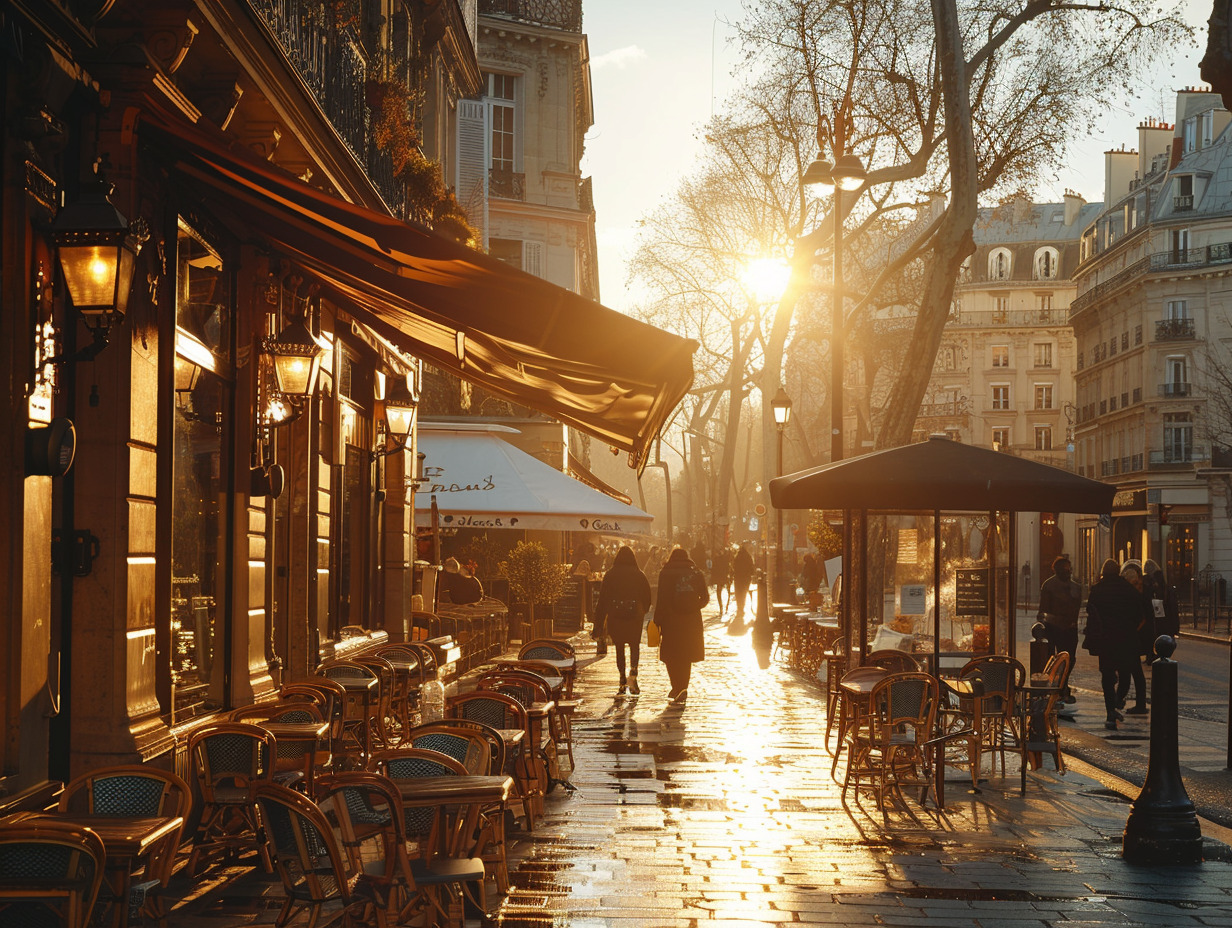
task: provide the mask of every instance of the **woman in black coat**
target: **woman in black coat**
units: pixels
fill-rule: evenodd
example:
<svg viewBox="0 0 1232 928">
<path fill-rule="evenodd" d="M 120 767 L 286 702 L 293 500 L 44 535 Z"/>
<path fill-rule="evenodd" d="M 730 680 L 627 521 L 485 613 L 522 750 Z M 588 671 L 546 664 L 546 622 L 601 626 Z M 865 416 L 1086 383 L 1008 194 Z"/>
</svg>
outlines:
<svg viewBox="0 0 1232 928">
<path fill-rule="evenodd" d="M 595 625 L 600 628 L 605 627 L 616 648 L 616 661 L 619 674 L 618 695 L 623 695 L 627 690 L 634 695 L 641 693 L 637 677 L 644 616 L 652 603 L 650 585 L 645 575 L 638 566 L 632 549 L 623 545 L 617 553 L 612 565 L 602 580 L 596 612 Z M 629 646 L 629 663 L 626 677 L 625 645 Z"/>
<path fill-rule="evenodd" d="M 685 702 L 693 663 L 704 660 L 704 643 L 701 610 L 709 601 L 709 592 L 706 578 L 694 564 L 685 550 L 677 547 L 671 554 L 659 575 L 654 618 L 661 631 L 660 658 L 666 667 L 671 685 L 669 697 L 676 705 Z"/>
<path fill-rule="evenodd" d="M 1145 599 L 1128 580 L 1121 576 L 1117 563 L 1108 558 L 1102 566 L 1100 580 L 1092 586 L 1087 605 L 1086 647 L 1098 660 L 1106 711 L 1105 729 L 1116 730 L 1119 716 L 1118 675 L 1128 682 L 1133 667 L 1138 664 L 1138 628 L 1148 613 Z"/>
</svg>

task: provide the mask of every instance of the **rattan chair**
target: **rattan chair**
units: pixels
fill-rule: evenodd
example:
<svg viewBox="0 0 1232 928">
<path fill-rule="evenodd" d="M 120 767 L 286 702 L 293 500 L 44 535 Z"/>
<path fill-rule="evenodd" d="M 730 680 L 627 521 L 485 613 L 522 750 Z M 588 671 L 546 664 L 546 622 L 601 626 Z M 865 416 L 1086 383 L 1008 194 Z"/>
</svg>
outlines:
<svg viewBox="0 0 1232 928">
<path fill-rule="evenodd" d="M 523 742 L 506 754 L 504 771 L 513 777 L 524 825 L 528 831 L 533 831 L 535 817 L 541 814 L 546 780 L 541 780 L 535 754 L 530 745 L 531 730 L 525 706 L 511 696 L 495 691 L 476 691 L 452 697 L 447 703 L 446 714 L 458 720 L 469 720 L 497 730 L 520 730 L 526 733 Z"/>
<path fill-rule="evenodd" d="M 86 828 L 67 822 L 48 819 L 35 819 L 0 825 L 0 926 L 11 928 L 86 928 L 102 882 L 106 857 L 104 845 L 98 835 Z"/>
<path fill-rule="evenodd" d="M 239 722 L 227 722 L 204 727 L 192 734 L 188 749 L 203 799 L 202 815 L 194 839 L 188 866 L 188 875 L 195 875 L 203 854 L 220 847 L 233 854 L 244 848 L 256 848 L 266 872 L 273 870 L 265 840 L 256 818 L 254 802 L 257 788 L 273 784 L 277 741 L 270 732 L 255 725 Z"/>
<path fill-rule="evenodd" d="M 843 785 L 844 801 L 849 788 L 871 791 L 884 811 L 886 799 L 892 796 L 903 802 L 902 789 L 907 786 L 920 788 L 922 800 L 929 786 L 931 765 L 926 744 L 932 737 L 938 701 L 938 683 L 931 675 L 919 672 L 891 673 L 875 685 L 871 695 L 868 714 L 850 736 L 851 749 Z"/>
</svg>

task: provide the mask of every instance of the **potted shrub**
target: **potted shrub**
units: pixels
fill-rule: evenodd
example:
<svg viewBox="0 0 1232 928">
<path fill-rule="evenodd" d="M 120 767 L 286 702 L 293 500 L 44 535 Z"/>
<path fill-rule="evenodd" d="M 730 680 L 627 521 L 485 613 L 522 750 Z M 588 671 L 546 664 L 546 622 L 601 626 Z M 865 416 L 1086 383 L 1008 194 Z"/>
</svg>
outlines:
<svg viewBox="0 0 1232 928">
<path fill-rule="evenodd" d="M 522 541 L 517 544 L 499 565 L 499 574 L 508 579 L 511 593 L 528 605 L 528 622 L 535 629 L 535 609 L 537 605 L 549 605 L 557 600 L 564 592 L 568 576 L 568 566 L 553 563 L 543 543 Z"/>
</svg>

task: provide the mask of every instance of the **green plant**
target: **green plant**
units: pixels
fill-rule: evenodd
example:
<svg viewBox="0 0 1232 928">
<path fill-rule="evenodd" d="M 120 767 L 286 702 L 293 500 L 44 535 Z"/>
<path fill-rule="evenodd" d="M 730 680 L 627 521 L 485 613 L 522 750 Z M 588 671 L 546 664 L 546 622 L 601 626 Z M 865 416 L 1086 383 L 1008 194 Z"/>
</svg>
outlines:
<svg viewBox="0 0 1232 928">
<path fill-rule="evenodd" d="M 523 542 L 518 543 L 510 552 L 506 560 L 499 562 L 499 573 L 509 580 L 511 590 L 523 600 L 532 604 L 553 603 L 563 595 L 567 583 L 568 569 L 565 565 L 553 563 L 545 546 L 539 542 Z"/>
</svg>

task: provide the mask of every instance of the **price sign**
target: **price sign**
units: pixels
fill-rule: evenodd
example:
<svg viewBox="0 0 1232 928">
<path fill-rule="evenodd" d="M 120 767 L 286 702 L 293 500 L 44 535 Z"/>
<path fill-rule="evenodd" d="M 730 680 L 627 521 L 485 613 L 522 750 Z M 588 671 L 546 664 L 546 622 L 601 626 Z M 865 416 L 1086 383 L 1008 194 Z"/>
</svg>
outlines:
<svg viewBox="0 0 1232 928">
<path fill-rule="evenodd" d="M 989 597 L 989 579 L 988 568 L 956 569 L 956 598 L 955 613 L 959 616 L 984 616 L 988 615 Z"/>
</svg>

